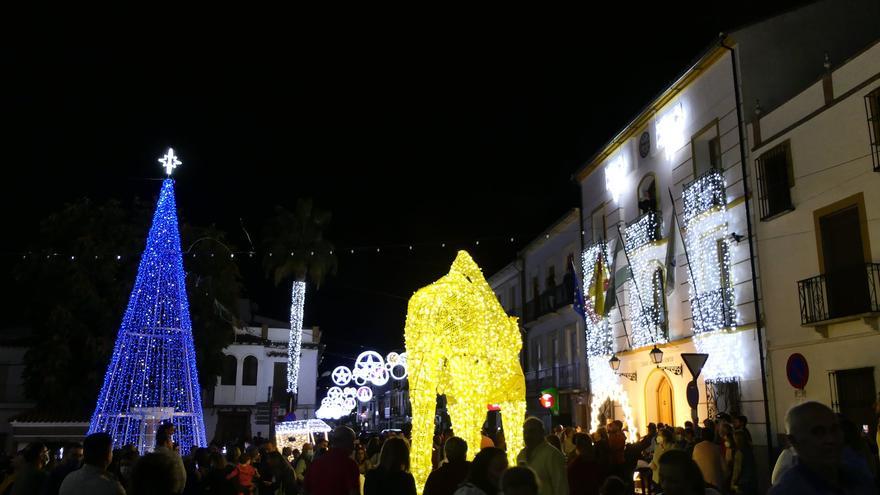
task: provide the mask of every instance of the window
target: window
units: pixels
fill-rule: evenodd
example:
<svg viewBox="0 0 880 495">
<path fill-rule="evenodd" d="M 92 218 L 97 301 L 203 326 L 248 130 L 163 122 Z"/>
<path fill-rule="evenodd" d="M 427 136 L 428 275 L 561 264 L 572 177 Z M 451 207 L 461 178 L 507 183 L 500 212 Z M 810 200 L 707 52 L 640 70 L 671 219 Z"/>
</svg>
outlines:
<svg viewBox="0 0 880 495">
<path fill-rule="evenodd" d="M 552 352 L 550 359 L 551 367 L 556 367 L 557 363 L 556 361 L 559 355 L 558 343 L 558 339 L 555 335 L 552 339 L 552 348 L 551 346 Z"/>
<path fill-rule="evenodd" d="M 256 357 L 252 356 L 249 356 L 244 359 L 243 364 L 242 385 L 247 386 L 253 386 L 257 385 L 258 362 Z"/>
<path fill-rule="evenodd" d="M 544 369 L 543 362 L 542 347 L 540 341 L 536 341 L 535 346 L 535 353 L 536 357 L 535 362 L 536 366 L 536 370 Z"/>
<path fill-rule="evenodd" d="M 569 331 L 570 339 L 570 351 L 569 358 L 570 358 L 569 362 L 573 364 L 577 363 L 578 359 L 577 336 L 577 331 L 573 329 Z"/>
<path fill-rule="evenodd" d="M 874 170 L 880 172 L 880 88 L 879 88 L 866 95 L 866 108 L 869 127 L 869 134 L 871 147 L 871 151 Z"/>
<path fill-rule="evenodd" d="M 237 360 L 234 356 L 228 355 L 223 358 L 223 366 L 221 378 L 221 385 L 236 385 L 237 371 Z"/>
<path fill-rule="evenodd" d="M 757 160 L 757 171 L 759 190 L 759 201 L 761 212 L 761 220 L 768 220 L 780 214 L 794 209 L 791 198 L 791 188 L 794 184 L 792 164 L 789 141 L 785 141 L 761 155 Z"/>
<path fill-rule="evenodd" d="M 591 216 L 592 242 L 595 243 L 605 239 L 606 233 L 606 225 L 605 210 L 604 204 L 593 211 Z"/>
<path fill-rule="evenodd" d="M 509 286 L 509 300 L 510 308 L 511 312 L 515 312 L 516 309 L 518 305 L 517 306 L 516 293 L 516 288 L 515 286 L 511 286 L 510 288 Z"/>
<path fill-rule="evenodd" d="M 638 206 L 641 215 L 649 212 L 659 211 L 659 203 L 656 180 L 654 174 L 648 174 L 643 177 L 638 186 Z"/>
<path fill-rule="evenodd" d="M 556 281 L 555 264 L 548 267 L 545 291 L 546 290 L 550 290 L 556 286 Z"/>
<path fill-rule="evenodd" d="M 721 159 L 721 153 L 720 138 L 718 130 L 718 122 L 716 120 L 703 129 L 696 135 L 692 139 L 691 145 L 693 161 L 694 177 L 697 178 L 712 170 L 721 170 L 722 166 Z"/>
</svg>

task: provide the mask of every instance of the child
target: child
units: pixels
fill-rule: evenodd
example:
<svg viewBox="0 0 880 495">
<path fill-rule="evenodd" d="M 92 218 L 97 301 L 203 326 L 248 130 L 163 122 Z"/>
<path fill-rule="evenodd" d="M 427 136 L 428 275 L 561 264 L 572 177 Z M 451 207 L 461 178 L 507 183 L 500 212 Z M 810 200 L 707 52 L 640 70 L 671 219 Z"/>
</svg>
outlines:
<svg viewBox="0 0 880 495">
<path fill-rule="evenodd" d="M 259 479 L 259 473 L 251 464 L 252 459 L 250 453 L 242 453 L 239 459 L 239 464 L 229 474 L 226 479 L 237 479 L 238 493 L 242 495 L 250 495 L 254 493 L 254 478 Z"/>
</svg>

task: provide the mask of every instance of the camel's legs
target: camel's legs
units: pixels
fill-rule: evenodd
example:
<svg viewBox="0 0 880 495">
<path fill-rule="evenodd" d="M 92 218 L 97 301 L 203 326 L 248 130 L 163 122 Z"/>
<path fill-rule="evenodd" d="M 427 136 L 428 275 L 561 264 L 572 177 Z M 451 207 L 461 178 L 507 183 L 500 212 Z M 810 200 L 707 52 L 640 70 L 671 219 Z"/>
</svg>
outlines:
<svg viewBox="0 0 880 495">
<path fill-rule="evenodd" d="M 450 417 L 455 435 L 465 440 L 468 446 L 468 458 L 471 459 L 480 451 L 481 439 L 481 429 L 485 421 L 487 408 L 485 403 L 480 401 L 463 399 L 453 399 L 453 403 L 447 403 L 447 411 Z"/>
<path fill-rule="evenodd" d="M 436 408 L 436 384 L 429 383 L 425 380 L 417 380 L 414 384 L 412 381 L 409 396 L 412 408 L 411 459 L 411 471 L 415 479 L 417 488 L 420 494 L 432 469 L 431 455 L 432 451 L 434 428 L 434 419 Z"/>
</svg>

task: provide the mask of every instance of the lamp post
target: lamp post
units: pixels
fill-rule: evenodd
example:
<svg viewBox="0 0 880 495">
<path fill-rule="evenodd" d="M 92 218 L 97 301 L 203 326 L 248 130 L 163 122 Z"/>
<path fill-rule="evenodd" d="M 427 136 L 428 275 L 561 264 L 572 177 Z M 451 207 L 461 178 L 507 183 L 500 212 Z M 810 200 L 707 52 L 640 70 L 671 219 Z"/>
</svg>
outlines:
<svg viewBox="0 0 880 495">
<path fill-rule="evenodd" d="M 651 361 L 655 364 L 657 368 L 665 370 L 670 372 L 678 376 L 683 375 L 683 368 L 681 365 L 675 366 L 661 366 L 660 363 L 662 363 L 663 357 L 663 351 L 661 350 L 655 345 L 650 352 Z"/>
<path fill-rule="evenodd" d="M 637 381 L 637 373 L 635 372 L 630 373 L 620 372 L 616 371 L 619 369 L 621 360 L 614 354 L 609 360 L 609 364 L 614 372 L 614 374 L 618 376 L 622 376 L 632 381 Z"/>
</svg>

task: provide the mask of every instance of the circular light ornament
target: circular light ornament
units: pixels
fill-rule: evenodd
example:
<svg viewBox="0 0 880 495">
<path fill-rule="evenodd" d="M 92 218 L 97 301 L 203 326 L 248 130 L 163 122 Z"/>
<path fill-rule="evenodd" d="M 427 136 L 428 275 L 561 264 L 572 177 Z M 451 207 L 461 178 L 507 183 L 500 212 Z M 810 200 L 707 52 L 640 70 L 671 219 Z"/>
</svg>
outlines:
<svg viewBox="0 0 880 495">
<path fill-rule="evenodd" d="M 358 392 L 357 393 L 358 389 L 354 387 L 345 387 L 343 390 L 343 397 L 347 398 L 352 397 L 356 397 Z"/>
<path fill-rule="evenodd" d="M 380 354 L 374 351 L 365 351 L 358 356 L 355 363 L 355 370 L 362 369 L 371 370 L 378 367 L 384 367 L 384 359 Z"/>
<path fill-rule="evenodd" d="M 400 355 L 395 352 L 390 352 L 386 357 L 385 361 L 386 363 L 386 367 L 390 368 L 400 363 Z"/>
<path fill-rule="evenodd" d="M 389 373 L 391 377 L 396 380 L 402 380 L 406 378 L 408 373 L 405 365 L 398 363 L 397 365 L 393 366 L 389 369 Z"/>
<path fill-rule="evenodd" d="M 364 403 L 368 402 L 372 399 L 373 395 L 371 388 L 364 386 L 357 389 L 357 398 L 360 402 Z"/>
<path fill-rule="evenodd" d="M 328 389 L 327 396 L 328 397 L 332 399 L 336 399 L 342 397 L 343 395 L 343 390 L 339 387 L 332 387 Z"/>
<path fill-rule="evenodd" d="M 385 385 L 389 381 L 390 375 L 389 371 L 384 366 L 375 368 L 371 373 L 369 378 L 372 383 L 377 386 L 381 386 Z"/>
<path fill-rule="evenodd" d="M 346 414 L 350 413 L 356 406 L 357 404 L 354 398 L 352 397 L 348 397 L 344 399 L 343 404 L 344 408 L 347 410 Z"/>
<path fill-rule="evenodd" d="M 339 386 L 344 386 L 348 384 L 352 379 L 352 370 L 345 366 L 337 366 L 332 372 L 331 376 L 333 383 Z"/>
</svg>

